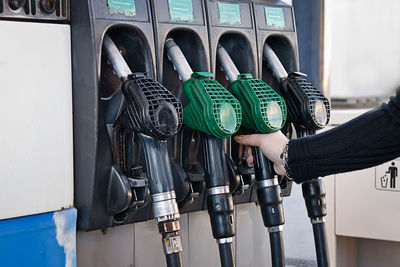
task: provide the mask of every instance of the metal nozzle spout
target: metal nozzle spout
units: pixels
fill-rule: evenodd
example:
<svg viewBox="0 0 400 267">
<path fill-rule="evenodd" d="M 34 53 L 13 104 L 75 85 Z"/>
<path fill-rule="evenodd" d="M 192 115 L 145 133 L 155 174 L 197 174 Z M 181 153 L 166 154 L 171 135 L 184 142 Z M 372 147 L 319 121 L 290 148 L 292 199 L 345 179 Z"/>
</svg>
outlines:
<svg viewBox="0 0 400 267">
<path fill-rule="evenodd" d="M 271 69 L 275 77 L 280 80 L 285 79 L 287 78 L 288 74 L 278 57 L 270 46 L 266 43 L 264 45 L 264 51 L 263 55 L 268 65 Z"/>
<path fill-rule="evenodd" d="M 217 57 L 221 65 L 222 69 L 230 83 L 231 83 L 235 82 L 238 78 L 239 72 L 231 58 L 225 49 L 219 44 L 218 43 L 217 53 Z"/>
<path fill-rule="evenodd" d="M 175 69 L 183 82 L 184 82 L 190 79 L 193 72 L 189 64 L 184 55 L 179 47 L 174 41 L 174 40 L 170 37 L 166 39 L 165 43 L 165 47 L 168 57 L 171 61 L 174 66 Z"/>
<path fill-rule="evenodd" d="M 115 44 L 112 40 L 108 35 L 104 36 L 103 44 L 103 48 L 106 56 L 109 62 L 110 62 L 115 73 L 118 77 L 119 78 L 123 80 L 127 78 L 128 75 L 132 73 L 130 69 L 125 60 L 121 54 L 119 50 Z"/>
</svg>

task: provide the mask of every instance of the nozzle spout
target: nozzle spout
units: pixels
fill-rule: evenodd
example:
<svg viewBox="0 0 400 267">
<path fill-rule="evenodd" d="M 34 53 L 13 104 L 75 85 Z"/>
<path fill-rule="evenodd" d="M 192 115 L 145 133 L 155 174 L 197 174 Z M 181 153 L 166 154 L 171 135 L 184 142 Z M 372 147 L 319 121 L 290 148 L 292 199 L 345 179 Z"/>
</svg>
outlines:
<svg viewBox="0 0 400 267">
<path fill-rule="evenodd" d="M 218 43 L 217 53 L 217 57 L 221 65 L 222 69 L 230 83 L 231 83 L 235 82 L 238 78 L 239 72 L 231 58 L 225 49 L 219 44 Z"/>
<path fill-rule="evenodd" d="M 103 44 L 103 48 L 106 56 L 109 62 L 110 62 L 115 73 L 121 80 L 125 80 L 126 79 L 128 75 L 132 73 L 130 69 L 125 60 L 121 54 L 119 50 L 115 44 L 112 40 L 108 35 L 104 36 Z"/>
<path fill-rule="evenodd" d="M 271 69 L 275 77 L 280 80 L 287 78 L 288 74 L 278 57 L 270 46 L 266 43 L 264 45 L 264 54 L 263 52 L 264 57 L 267 62 L 268 65 Z"/>
<path fill-rule="evenodd" d="M 172 38 L 168 38 L 165 42 L 165 47 L 168 57 L 171 61 L 174 66 L 175 69 L 183 82 L 184 82 L 190 79 L 193 72 L 189 64 L 184 55 L 179 47 L 174 41 Z"/>
</svg>

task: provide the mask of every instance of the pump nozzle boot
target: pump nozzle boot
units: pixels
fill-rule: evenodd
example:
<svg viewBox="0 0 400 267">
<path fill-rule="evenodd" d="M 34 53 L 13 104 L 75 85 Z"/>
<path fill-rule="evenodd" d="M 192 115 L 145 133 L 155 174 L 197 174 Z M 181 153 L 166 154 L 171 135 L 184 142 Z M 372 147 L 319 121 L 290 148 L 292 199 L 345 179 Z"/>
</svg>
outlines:
<svg viewBox="0 0 400 267">
<path fill-rule="evenodd" d="M 172 39 L 167 39 L 165 46 L 168 57 L 172 62 L 176 70 L 184 83 L 183 88 L 184 93 L 189 103 L 184 109 L 184 124 L 188 127 L 202 133 L 203 153 L 204 168 L 206 175 L 207 197 L 207 204 L 213 235 L 217 240 L 220 250 L 221 265 L 224 267 L 231 267 L 235 265 L 233 254 L 232 243 L 235 230 L 233 216 L 233 203 L 232 196 L 229 189 L 229 177 L 227 169 L 226 160 L 221 139 L 229 137 L 237 131 L 239 127 L 241 119 L 241 111 L 239 102 L 221 85 L 213 79 L 213 74 L 204 72 L 197 72 L 193 73 L 182 52 Z"/>
<path fill-rule="evenodd" d="M 247 128 L 249 132 L 271 133 L 280 130 L 286 122 L 286 105 L 282 98 L 269 86 L 261 80 L 253 78 L 251 74 L 239 74 L 234 63 L 224 48 L 220 44 L 217 51 L 218 58 L 224 72 L 231 83 L 230 88 L 235 97 L 240 101 L 243 113 L 242 127 Z M 271 250 L 272 262 L 274 267 L 284 267 L 284 255 L 282 235 L 281 231 L 284 219 L 281 193 L 278 180 L 273 174 L 270 162 L 264 156 L 259 148 L 253 147 L 252 149 L 253 153 L 255 176 L 257 183 L 257 194 L 261 212 L 265 227 L 267 227 L 270 234 Z"/>
<path fill-rule="evenodd" d="M 329 121 L 330 113 L 330 105 L 328 99 L 313 85 L 305 79 L 306 75 L 298 72 L 292 73 L 288 75 L 279 59 L 271 47 L 267 43 L 264 46 L 264 56 L 275 77 L 279 79 L 281 92 L 288 106 L 288 121 L 294 124 L 298 137 L 303 137 L 315 134 L 316 130 L 324 128 Z M 302 187 L 303 191 L 303 195 L 306 203 L 308 214 L 313 225 L 314 238 L 315 242 L 318 266 L 321 267 L 329 267 L 329 260 L 325 228 L 325 217 L 326 213 L 325 192 L 322 181 L 319 179 L 303 183 Z"/>
<path fill-rule="evenodd" d="M 136 132 L 143 147 L 149 188 L 153 202 L 152 204 L 154 216 L 159 225 L 159 230 L 162 236 L 163 246 L 167 261 L 170 267 L 175 266 L 182 266 L 181 252 L 182 248 L 181 241 L 179 235 L 179 212 L 175 194 L 171 168 L 168 155 L 166 139 L 175 135 L 182 125 L 182 104 L 164 87 L 160 83 L 148 78 L 142 73 L 130 73 L 129 68 L 113 42 L 108 36 L 105 36 L 104 49 L 109 61 L 113 67 L 115 72 L 123 82 L 122 91 L 127 103 L 126 107 L 120 116 L 117 120 L 116 124 L 120 126 Z"/>
</svg>

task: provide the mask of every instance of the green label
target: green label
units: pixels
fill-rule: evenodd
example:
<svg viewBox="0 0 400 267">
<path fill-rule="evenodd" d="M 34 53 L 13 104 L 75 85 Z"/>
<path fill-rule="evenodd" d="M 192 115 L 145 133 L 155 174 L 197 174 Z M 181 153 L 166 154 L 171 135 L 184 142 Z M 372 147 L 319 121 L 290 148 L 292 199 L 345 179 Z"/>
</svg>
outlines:
<svg viewBox="0 0 400 267">
<path fill-rule="evenodd" d="M 193 22 L 194 20 L 193 9 L 192 4 L 192 0 L 168 0 L 170 17 L 171 21 L 178 22 Z"/>
<path fill-rule="evenodd" d="M 218 6 L 219 14 L 220 24 L 227 24 L 232 25 L 239 24 L 240 26 L 241 22 L 240 9 L 238 4 L 231 4 L 218 2 Z"/>
<path fill-rule="evenodd" d="M 132 17 L 136 15 L 135 4 L 134 0 L 108 0 L 108 5 L 110 14 L 118 14 L 118 13 L 122 14 L 126 16 L 130 16 Z"/>
<path fill-rule="evenodd" d="M 286 27 L 285 23 L 285 19 L 283 9 L 281 8 L 265 7 L 265 11 L 267 26 L 270 27 L 278 29 L 283 29 Z"/>
</svg>

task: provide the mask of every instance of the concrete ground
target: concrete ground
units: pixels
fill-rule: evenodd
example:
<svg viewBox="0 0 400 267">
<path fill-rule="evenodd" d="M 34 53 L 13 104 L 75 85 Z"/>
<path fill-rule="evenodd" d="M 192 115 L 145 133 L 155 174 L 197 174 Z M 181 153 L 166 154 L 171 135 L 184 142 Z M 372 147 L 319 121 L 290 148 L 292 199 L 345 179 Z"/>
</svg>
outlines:
<svg viewBox="0 0 400 267">
<path fill-rule="evenodd" d="M 301 185 L 293 184 L 292 191 L 290 197 L 284 197 L 284 208 L 286 221 L 284 227 L 284 239 L 286 259 L 286 267 L 317 267 L 312 228 L 309 218 L 307 217 L 307 213 L 302 194 Z"/>
</svg>

